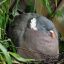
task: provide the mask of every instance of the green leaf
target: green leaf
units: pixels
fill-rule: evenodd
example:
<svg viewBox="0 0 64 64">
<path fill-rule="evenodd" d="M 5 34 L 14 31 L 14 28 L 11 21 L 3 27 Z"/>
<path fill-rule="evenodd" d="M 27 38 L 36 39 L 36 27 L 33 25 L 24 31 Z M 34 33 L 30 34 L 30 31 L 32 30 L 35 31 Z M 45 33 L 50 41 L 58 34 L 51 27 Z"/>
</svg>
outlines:
<svg viewBox="0 0 64 64">
<path fill-rule="evenodd" d="M 12 64 L 11 58 L 9 54 L 3 45 L 0 43 L 0 49 L 5 57 L 7 64 Z"/>
<path fill-rule="evenodd" d="M 3 56 L 0 54 L 0 63 L 2 64 L 6 64 L 6 63 Z"/>
<path fill-rule="evenodd" d="M 62 14 L 62 11 L 57 11 L 55 15 L 58 16 L 60 16 L 61 18 Z"/>
<path fill-rule="evenodd" d="M 1 5 L 6 2 L 6 0 L 2 0 L 4 1 L 0 2 L 0 6 Z"/>
<path fill-rule="evenodd" d="M 59 0 L 54 0 L 55 2 L 56 7 L 57 7 L 58 1 Z"/>
<path fill-rule="evenodd" d="M 26 59 L 15 53 L 11 52 L 10 51 L 10 55 L 12 55 L 12 57 L 13 57 L 17 60 L 21 62 L 26 62 L 35 61 L 35 59 Z"/>
<path fill-rule="evenodd" d="M 47 9 L 49 14 L 53 13 L 52 12 L 52 8 L 50 2 L 50 0 L 41 0 L 44 5 L 45 5 Z"/>
</svg>

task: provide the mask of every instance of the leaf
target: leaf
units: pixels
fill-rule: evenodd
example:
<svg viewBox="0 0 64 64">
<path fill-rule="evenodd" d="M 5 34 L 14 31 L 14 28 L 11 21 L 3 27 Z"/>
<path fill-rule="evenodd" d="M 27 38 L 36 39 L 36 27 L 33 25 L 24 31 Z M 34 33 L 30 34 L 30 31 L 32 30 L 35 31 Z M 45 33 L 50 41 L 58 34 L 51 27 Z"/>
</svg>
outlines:
<svg viewBox="0 0 64 64">
<path fill-rule="evenodd" d="M 54 0 L 55 2 L 56 7 L 57 7 L 58 1 L 59 0 Z"/>
<path fill-rule="evenodd" d="M 35 61 L 35 59 L 26 59 L 15 53 L 11 52 L 10 51 L 10 55 L 16 59 L 17 60 L 21 62 L 26 62 Z"/>
<path fill-rule="evenodd" d="M 2 0 L 4 1 L 0 2 L 0 6 L 1 5 L 6 2 L 6 0 Z"/>
<path fill-rule="evenodd" d="M 3 45 L 0 43 L 0 49 L 5 57 L 6 59 L 7 64 L 12 64 L 11 58 L 9 54 Z"/>
<path fill-rule="evenodd" d="M 4 57 L 2 57 L 1 53 L 0 56 L 0 63 L 2 64 L 6 64 L 5 60 L 4 62 Z"/>
<path fill-rule="evenodd" d="M 4 29 L 5 30 L 0 30 L 0 39 L 4 39 L 5 36 L 3 35 L 5 35 L 6 25 L 8 21 L 9 17 L 8 12 L 9 14 L 9 8 L 10 0 L 1 0 L 0 3 L 0 28 Z"/>
<path fill-rule="evenodd" d="M 55 15 L 58 16 L 60 16 L 61 18 L 62 14 L 62 11 L 57 11 Z"/>
<path fill-rule="evenodd" d="M 45 5 L 47 9 L 49 14 L 53 13 L 52 12 L 51 3 L 50 5 L 50 0 L 41 0 L 44 5 Z"/>
</svg>

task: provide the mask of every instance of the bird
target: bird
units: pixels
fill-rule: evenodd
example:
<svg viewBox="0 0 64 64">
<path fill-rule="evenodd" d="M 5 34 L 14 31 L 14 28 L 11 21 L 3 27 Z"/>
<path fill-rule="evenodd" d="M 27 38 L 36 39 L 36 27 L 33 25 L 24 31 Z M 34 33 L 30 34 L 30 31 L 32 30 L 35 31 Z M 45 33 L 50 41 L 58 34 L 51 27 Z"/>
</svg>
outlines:
<svg viewBox="0 0 64 64">
<path fill-rule="evenodd" d="M 58 59 L 59 49 L 58 35 L 57 30 L 52 22 L 52 21 L 45 17 L 36 13 L 26 13 L 18 15 L 17 15 L 14 19 L 13 23 L 12 21 L 8 28 L 7 33 L 8 37 L 12 39 L 11 40 L 15 43 L 15 45 L 17 48 L 17 53 L 24 57 L 24 58 L 39 59 L 46 59 L 44 60 L 49 61 L 49 59 L 53 58 Z"/>
</svg>

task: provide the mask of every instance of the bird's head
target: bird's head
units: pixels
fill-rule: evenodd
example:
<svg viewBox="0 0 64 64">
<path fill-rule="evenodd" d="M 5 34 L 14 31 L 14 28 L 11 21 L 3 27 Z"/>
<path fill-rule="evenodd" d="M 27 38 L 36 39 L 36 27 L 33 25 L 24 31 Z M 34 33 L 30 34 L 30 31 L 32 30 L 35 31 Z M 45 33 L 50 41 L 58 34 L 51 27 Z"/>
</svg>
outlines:
<svg viewBox="0 0 64 64">
<path fill-rule="evenodd" d="M 45 21 L 41 18 L 39 17 L 37 18 L 33 17 L 35 18 L 31 18 L 29 24 L 29 28 L 35 31 L 45 31 L 49 32 L 51 37 L 54 38 L 55 38 L 56 34 L 55 36 L 55 33 L 53 29 L 53 25 L 52 22 L 48 22 L 48 21 L 49 20 Z M 45 18 L 44 17 L 44 19 L 45 19 Z"/>
</svg>

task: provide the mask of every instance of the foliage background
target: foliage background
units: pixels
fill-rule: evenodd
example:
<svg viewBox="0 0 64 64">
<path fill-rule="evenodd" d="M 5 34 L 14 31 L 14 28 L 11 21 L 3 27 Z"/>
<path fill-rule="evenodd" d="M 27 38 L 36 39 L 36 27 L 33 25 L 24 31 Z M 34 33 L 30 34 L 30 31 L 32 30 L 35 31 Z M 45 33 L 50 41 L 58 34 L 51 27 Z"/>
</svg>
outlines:
<svg viewBox="0 0 64 64">
<path fill-rule="evenodd" d="M 64 29 L 63 31 L 64 27 L 63 25 L 64 19 L 63 20 L 64 16 L 64 11 L 63 13 L 64 9 L 64 1 L 62 0 L 0 0 L 0 63 L 2 64 L 6 64 L 6 63 L 8 64 L 12 64 L 12 61 L 14 64 L 14 61 L 26 62 L 35 61 L 34 59 L 26 59 L 21 57 L 17 54 L 16 53 L 16 48 L 11 40 L 11 39 L 8 38 L 6 34 L 6 30 L 7 24 L 8 24 L 13 21 L 14 17 L 20 13 L 21 14 L 23 12 L 33 12 L 37 13 L 41 15 L 43 15 L 47 17 L 52 20 L 55 25 L 57 28 L 60 34 L 59 38 L 60 40 L 60 51 L 61 53 L 64 49 L 64 45 L 63 47 L 64 43 Z M 25 4 L 22 6 L 23 2 Z M 20 4 L 18 3 L 21 2 Z M 22 7 L 20 7 L 21 5 Z M 60 17 L 60 21 L 59 19 Z M 60 24 L 60 28 L 59 26 Z"/>
</svg>

